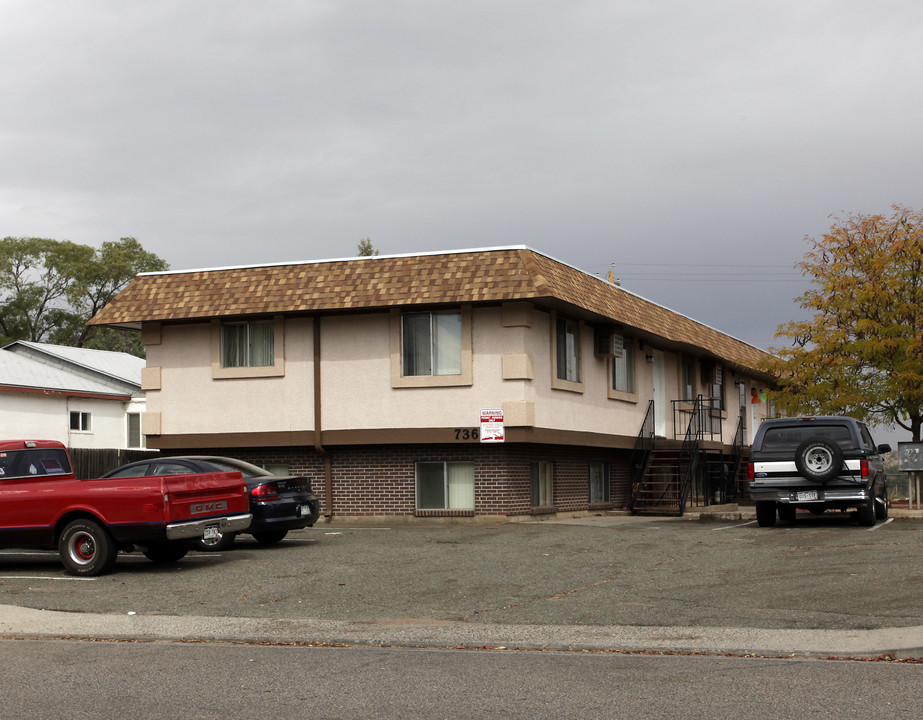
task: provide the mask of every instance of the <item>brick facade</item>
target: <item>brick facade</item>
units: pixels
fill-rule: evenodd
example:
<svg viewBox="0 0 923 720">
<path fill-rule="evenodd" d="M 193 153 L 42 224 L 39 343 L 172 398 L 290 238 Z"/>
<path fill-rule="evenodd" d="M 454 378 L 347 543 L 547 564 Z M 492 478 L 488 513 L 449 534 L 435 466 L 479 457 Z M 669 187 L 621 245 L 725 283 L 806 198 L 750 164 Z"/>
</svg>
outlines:
<svg viewBox="0 0 923 720">
<path fill-rule="evenodd" d="M 396 516 L 423 517 L 519 516 L 543 512 L 562 512 L 625 507 L 629 496 L 628 451 L 549 445 L 406 445 L 327 448 L 331 465 L 334 515 L 380 517 Z M 416 510 L 416 466 L 417 462 L 470 462 L 474 464 L 475 510 Z M 312 479 L 314 490 L 321 502 L 322 514 L 330 514 L 326 504 L 324 457 L 311 447 L 286 447 L 282 448 L 242 449 L 233 456 L 258 464 L 286 464 L 291 474 L 306 475 Z M 549 461 L 553 463 L 553 508 L 543 508 L 539 511 L 531 507 L 530 462 Z M 591 462 L 609 463 L 610 476 L 610 503 L 591 505 L 589 501 L 589 466 Z M 187 453 L 227 455 L 227 449 L 201 449 Z"/>
</svg>

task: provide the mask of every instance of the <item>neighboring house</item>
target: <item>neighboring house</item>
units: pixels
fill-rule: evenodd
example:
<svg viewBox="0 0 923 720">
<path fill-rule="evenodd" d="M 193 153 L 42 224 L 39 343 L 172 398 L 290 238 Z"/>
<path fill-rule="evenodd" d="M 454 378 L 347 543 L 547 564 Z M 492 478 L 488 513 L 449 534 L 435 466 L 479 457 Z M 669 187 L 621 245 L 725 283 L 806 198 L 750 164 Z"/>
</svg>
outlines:
<svg viewBox="0 0 923 720">
<path fill-rule="evenodd" d="M 723 468 L 722 495 L 734 494 L 728 470 L 768 406 L 759 397 L 770 379 L 758 370 L 764 351 L 523 246 L 464 251 L 142 274 L 93 319 L 90 324 L 140 329 L 148 357 L 142 380 L 148 403 L 142 424 L 149 446 L 172 452 L 218 452 L 313 476 L 327 515 L 511 516 L 644 505 L 632 493 L 653 470 L 651 446 L 679 448 L 693 419 L 698 451 L 710 453 L 709 466 Z M 502 442 L 481 436 L 482 410 L 502 410 Z M 706 502 L 717 501 L 699 464 L 697 486 L 681 491 Z"/>
<path fill-rule="evenodd" d="M 0 353 L 0 437 L 11 439 L 48 439 L 61 441 L 72 448 L 143 448 L 140 420 L 145 407 L 144 393 L 141 389 L 141 373 L 146 360 L 128 354 L 21 341 L 16 341 L 4 347 Z"/>
</svg>

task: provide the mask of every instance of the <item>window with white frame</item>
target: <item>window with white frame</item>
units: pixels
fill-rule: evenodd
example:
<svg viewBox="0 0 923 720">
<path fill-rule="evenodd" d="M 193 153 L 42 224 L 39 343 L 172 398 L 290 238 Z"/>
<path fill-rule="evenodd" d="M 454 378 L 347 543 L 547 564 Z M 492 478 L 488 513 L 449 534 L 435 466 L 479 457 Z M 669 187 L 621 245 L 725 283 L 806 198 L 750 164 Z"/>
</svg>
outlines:
<svg viewBox="0 0 923 720">
<path fill-rule="evenodd" d="M 92 418 L 91 413 L 87 412 L 74 411 L 70 411 L 69 415 L 70 423 L 70 430 L 80 432 L 90 432 L 92 428 Z"/>
<path fill-rule="evenodd" d="M 532 507 L 553 507 L 553 463 L 549 461 L 537 461 L 530 463 L 531 489 L 531 503 Z"/>
<path fill-rule="evenodd" d="M 634 344 L 632 340 L 625 338 L 624 345 L 621 356 L 613 357 L 611 362 L 612 372 L 612 389 L 620 392 L 629 393 L 635 393 L 635 361 Z"/>
<path fill-rule="evenodd" d="M 474 480 L 474 464 L 469 462 L 421 462 L 416 464 L 416 480 L 417 510 L 473 510 L 475 501 Z"/>
<path fill-rule="evenodd" d="M 456 375 L 462 374 L 462 316 L 459 311 L 435 313 L 437 312 L 406 313 L 401 316 L 402 375 L 406 377 Z"/>
<path fill-rule="evenodd" d="M 275 329 L 273 320 L 226 322 L 221 325 L 221 367 L 226 368 L 271 367 L 275 362 Z"/>
<path fill-rule="evenodd" d="M 590 503 L 604 503 L 610 501 L 610 467 L 609 463 L 595 462 L 589 463 L 589 479 L 588 486 Z"/>
<path fill-rule="evenodd" d="M 580 322 L 563 318 L 556 318 L 555 348 L 556 352 L 556 373 L 558 379 L 576 383 L 581 382 L 580 371 Z"/>
</svg>

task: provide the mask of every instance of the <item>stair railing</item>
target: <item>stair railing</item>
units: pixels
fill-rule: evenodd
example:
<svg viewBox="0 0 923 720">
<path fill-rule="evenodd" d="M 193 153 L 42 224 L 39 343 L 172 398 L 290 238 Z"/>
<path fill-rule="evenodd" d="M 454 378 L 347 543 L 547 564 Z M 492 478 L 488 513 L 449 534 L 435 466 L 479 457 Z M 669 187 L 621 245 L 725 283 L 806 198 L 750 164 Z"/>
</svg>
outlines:
<svg viewBox="0 0 923 720">
<path fill-rule="evenodd" d="M 631 486 L 631 492 L 629 500 L 629 509 L 633 512 L 635 508 L 638 492 L 643 484 L 653 454 L 655 438 L 655 418 L 654 401 L 651 399 L 630 457 L 629 467 Z"/>
<path fill-rule="evenodd" d="M 731 461 L 731 470 L 728 482 L 727 495 L 727 500 L 737 500 L 739 493 L 739 485 L 740 473 L 743 457 L 743 451 L 745 444 L 745 418 L 741 415 L 738 420 L 732 452 Z"/>
<path fill-rule="evenodd" d="M 699 451 L 700 439 L 704 433 L 703 416 L 709 409 L 701 396 L 693 405 L 682 444 L 678 460 L 678 475 L 680 482 L 678 493 L 678 516 L 683 515 L 695 474 L 698 470 L 700 455 Z"/>
</svg>

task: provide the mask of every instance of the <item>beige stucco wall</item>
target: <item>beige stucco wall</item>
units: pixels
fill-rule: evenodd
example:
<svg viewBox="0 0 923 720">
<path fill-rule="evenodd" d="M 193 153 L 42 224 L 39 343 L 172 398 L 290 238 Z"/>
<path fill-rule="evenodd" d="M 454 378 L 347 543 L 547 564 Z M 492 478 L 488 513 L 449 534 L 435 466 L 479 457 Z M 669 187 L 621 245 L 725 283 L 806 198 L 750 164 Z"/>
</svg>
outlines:
<svg viewBox="0 0 923 720">
<path fill-rule="evenodd" d="M 635 345 L 636 397 L 614 399 L 609 396 L 609 362 L 593 354 L 593 328 L 585 326 L 581 338 L 583 380 L 581 393 L 552 388 L 553 314 L 519 303 L 509 306 L 472 309 L 472 383 L 443 387 L 396 387 L 392 386 L 394 326 L 390 312 L 320 317 L 322 427 L 323 431 L 414 428 L 477 428 L 482 408 L 504 407 L 507 425 L 530 425 L 543 429 L 637 436 L 653 393 L 653 365 L 645 360 L 652 348 Z M 283 377 L 214 379 L 212 369 L 214 328 L 209 324 L 164 327 L 147 351 L 148 367 L 144 375 L 160 389 L 148 389 L 146 432 L 158 426 L 163 435 L 309 431 L 314 428 L 313 318 L 285 319 Z M 678 355 L 664 353 L 667 435 L 673 436 L 671 399 L 678 397 L 680 384 Z M 724 437 L 729 441 L 736 426 L 739 405 L 737 388 L 728 376 Z"/>
<path fill-rule="evenodd" d="M 208 324 L 165 326 L 161 329 L 159 343 L 146 345 L 148 375 L 159 376 L 160 389 L 146 388 L 148 414 L 158 415 L 161 434 L 201 434 L 246 432 L 250 431 L 273 432 L 313 430 L 312 326 L 310 318 L 287 320 L 284 344 L 285 375 L 281 377 L 230 379 L 213 379 L 212 374 L 212 326 Z M 145 432 L 151 429 L 151 419 L 146 417 Z"/>
</svg>

